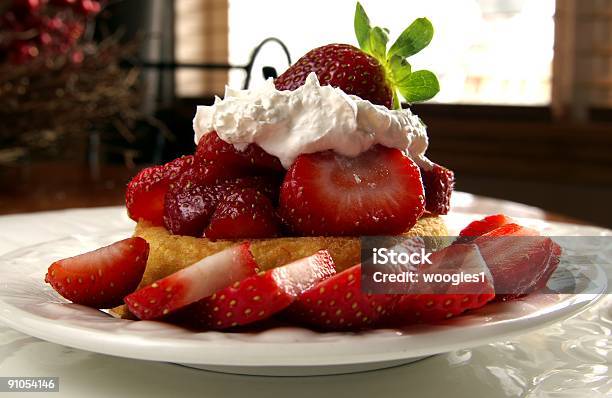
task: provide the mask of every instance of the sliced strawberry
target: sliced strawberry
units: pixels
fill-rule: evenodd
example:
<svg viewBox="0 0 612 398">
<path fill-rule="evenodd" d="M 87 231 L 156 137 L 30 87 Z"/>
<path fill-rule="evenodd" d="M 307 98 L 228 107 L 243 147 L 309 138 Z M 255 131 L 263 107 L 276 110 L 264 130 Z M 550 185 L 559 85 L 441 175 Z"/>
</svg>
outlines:
<svg viewBox="0 0 612 398">
<path fill-rule="evenodd" d="M 561 247 L 548 237 L 539 236 L 537 231 L 514 224 L 507 224 L 488 233 L 474 240 L 474 244 L 478 245 L 484 259 L 492 273 L 498 300 L 506 301 L 534 292 L 544 287 L 559 264 L 561 252 Z"/>
<path fill-rule="evenodd" d="M 163 220 L 164 198 L 169 186 L 188 170 L 193 167 L 194 161 L 194 155 L 188 155 L 174 160 L 164 165 L 151 167 L 144 169 L 135 176 L 129 183 L 126 190 L 126 205 L 129 217 L 136 221 L 143 219 L 148 221 L 156 225 L 163 225 Z"/>
<path fill-rule="evenodd" d="M 202 136 L 198 144 L 195 155 L 197 159 L 206 162 L 217 163 L 229 167 L 242 169 L 247 174 L 255 174 L 261 172 L 284 173 L 285 171 L 281 164 L 279 159 L 267 153 L 261 148 L 255 144 L 250 144 L 242 151 L 237 150 L 233 145 L 222 140 L 214 130 Z"/>
<path fill-rule="evenodd" d="M 421 174 L 424 186 L 426 203 L 425 207 L 427 211 L 436 214 L 447 214 L 450 209 L 450 200 L 452 192 L 454 188 L 454 174 L 452 171 L 437 164 L 435 164 L 431 170 L 421 169 Z"/>
<path fill-rule="evenodd" d="M 424 211 L 424 194 L 418 167 L 398 150 L 378 145 L 353 159 L 338 155 L 331 151 L 300 155 L 288 172 L 281 187 L 280 198 L 280 214 L 290 229 L 299 235 L 350 235 L 354 236 L 371 235 L 399 234 L 411 228 Z"/>
<path fill-rule="evenodd" d="M 280 230 L 278 220 L 273 207 L 268 197 L 256 190 L 249 188 L 245 188 L 235 192 L 224 198 L 220 198 L 215 210 L 210 219 L 209 225 L 204 232 L 204 237 L 214 240 L 221 239 L 241 239 L 245 238 L 254 239 L 271 238 L 279 235 Z"/>
<path fill-rule="evenodd" d="M 164 225 L 172 234 L 198 237 L 202 236 L 203 231 L 208 224 L 211 216 L 215 210 L 217 203 L 217 192 L 213 186 L 205 185 L 188 184 L 184 186 L 178 183 L 166 192 L 164 211 Z"/>
<path fill-rule="evenodd" d="M 309 290 L 300 295 L 295 303 L 286 310 L 285 315 L 296 322 L 304 324 L 323 330 L 356 330 L 373 327 L 391 311 L 395 302 L 400 297 L 396 295 L 376 295 L 363 293 L 360 288 L 361 284 L 361 263 L 319 283 Z"/>
<path fill-rule="evenodd" d="M 61 295 L 72 302 L 95 308 L 111 308 L 121 304 L 125 296 L 135 290 L 142 278 L 148 258 L 149 246 L 145 240 L 139 237 L 133 237 L 96 250 L 73 257 L 57 261 L 50 266 L 46 275 L 45 280 Z"/>
<path fill-rule="evenodd" d="M 524 227 L 519 225 L 515 223 L 510 223 L 501 226 L 493 230 L 486 233 L 481 236 L 479 242 L 490 240 L 494 240 L 498 237 L 511 236 L 540 236 L 539 232 L 533 229 Z"/>
<path fill-rule="evenodd" d="M 258 267 L 251 253 L 249 243 L 246 242 L 207 257 L 192 265 L 138 290 L 124 299 L 131 313 L 144 320 L 160 318 L 188 305 L 211 295 L 215 292 L 258 272 Z"/>
<path fill-rule="evenodd" d="M 476 245 L 470 244 L 452 245 L 432 254 L 430 258 L 431 263 L 418 268 L 418 282 L 411 284 L 409 288 L 409 293 L 401 296 L 390 318 L 390 324 L 397 325 L 402 325 L 425 322 L 435 322 L 459 315 L 469 309 L 480 308 L 495 297 L 492 276 Z M 482 279 L 459 283 L 455 285 L 451 282 L 434 282 L 425 280 L 425 274 L 455 274 L 460 275 L 461 273 L 475 275 Z"/>
<path fill-rule="evenodd" d="M 213 295 L 189 306 L 180 316 L 192 326 L 208 329 L 223 329 L 253 323 L 268 318 L 286 308 L 295 301 L 298 296 L 320 281 L 334 274 L 335 270 L 332 258 L 327 251 L 323 250 L 313 255 L 291 263 L 245 279 L 217 292 Z"/>
<path fill-rule="evenodd" d="M 513 222 L 512 219 L 502 214 L 497 214 L 484 217 L 483 219 L 474 221 L 467 226 L 459 233 L 459 237 L 455 241 L 455 243 L 468 243 L 480 236 L 490 232 L 500 227 Z"/>
</svg>

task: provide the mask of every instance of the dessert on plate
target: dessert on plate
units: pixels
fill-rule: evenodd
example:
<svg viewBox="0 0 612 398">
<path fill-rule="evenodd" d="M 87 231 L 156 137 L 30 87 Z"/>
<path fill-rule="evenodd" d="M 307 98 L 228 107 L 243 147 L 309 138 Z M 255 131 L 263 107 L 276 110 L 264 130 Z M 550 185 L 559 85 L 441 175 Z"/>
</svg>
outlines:
<svg viewBox="0 0 612 398">
<path fill-rule="evenodd" d="M 442 215 L 449 213 L 454 173 L 426 158 L 428 139 L 425 124 L 407 108 L 401 109 L 398 92 L 410 103 L 432 98 L 440 88 L 434 73 L 425 70 L 413 71 L 406 59 L 428 45 L 434 32 L 427 18 L 416 19 L 387 51 L 388 30 L 372 26 L 362 7 L 357 3 L 355 29 L 360 48 L 345 44 L 331 44 L 311 50 L 280 76 L 253 90 L 228 89 L 210 106 L 198 106 L 193 123 L 196 146 L 194 153 L 142 170 L 126 187 L 127 214 L 137 223 L 133 237 L 98 250 L 52 264 L 45 279 L 68 300 L 98 308 L 113 308 L 115 314 L 128 318 L 173 322 L 204 330 L 229 330 L 277 319 L 323 330 L 349 330 L 439 321 L 482 306 L 495 298 L 511 299 L 543 286 L 557 266 L 560 250 L 549 238 L 539 237 L 535 243 L 500 249 L 493 236 L 538 236 L 537 232 L 517 225 L 501 214 L 471 223 L 451 246 Z M 431 270 L 476 257 L 485 277 L 476 291 L 421 294 L 372 294 L 361 291 L 360 237 L 381 235 L 433 237 L 437 251 Z M 511 277 L 522 270 L 529 280 Z M 533 260 L 520 263 L 518 252 Z"/>
</svg>

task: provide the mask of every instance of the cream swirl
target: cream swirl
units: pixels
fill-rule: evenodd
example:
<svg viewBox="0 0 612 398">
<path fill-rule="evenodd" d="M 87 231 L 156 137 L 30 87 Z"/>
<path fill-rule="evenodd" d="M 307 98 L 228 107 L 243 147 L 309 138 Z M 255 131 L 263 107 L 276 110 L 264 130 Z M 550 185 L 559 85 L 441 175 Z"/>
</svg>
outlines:
<svg viewBox="0 0 612 398">
<path fill-rule="evenodd" d="M 425 125 L 409 109 L 391 110 L 355 96 L 348 95 L 338 88 L 320 85 L 316 75 L 311 72 L 303 86 L 293 91 L 278 91 L 271 78 L 262 87 L 251 90 L 237 90 L 226 87 L 224 99 L 216 97 L 213 106 L 198 106 L 193 122 L 196 144 L 204 134 L 214 130 L 222 140 L 232 144 L 239 150 L 243 150 L 248 144 L 255 143 L 268 153 L 279 158 L 283 166 L 288 169 L 300 154 L 331 150 L 348 157 L 354 157 L 377 144 L 402 150 L 421 167 L 430 168 L 432 163 L 424 156 L 429 144 Z"/>
</svg>

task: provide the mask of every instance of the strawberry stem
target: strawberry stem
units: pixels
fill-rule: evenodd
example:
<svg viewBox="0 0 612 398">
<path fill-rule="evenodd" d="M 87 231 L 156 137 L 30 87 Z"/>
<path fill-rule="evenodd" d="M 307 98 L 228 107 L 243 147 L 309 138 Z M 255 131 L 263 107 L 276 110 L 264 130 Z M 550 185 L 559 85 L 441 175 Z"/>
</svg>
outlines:
<svg viewBox="0 0 612 398">
<path fill-rule="evenodd" d="M 370 20 L 361 4 L 357 1 L 354 19 L 354 29 L 361 50 L 377 59 L 383 67 L 387 82 L 391 88 L 393 95 L 393 109 L 401 109 L 400 94 L 410 103 L 425 101 L 435 96 L 439 91 L 439 83 L 436 77 L 432 72 L 425 70 L 417 71 L 413 74 L 411 67 L 406 58 L 419 52 L 429 44 L 433 36 L 433 26 L 427 18 L 419 18 L 412 22 L 409 27 L 404 30 L 392 45 L 389 51 L 387 51 L 388 35 L 388 29 L 370 25 Z"/>
</svg>

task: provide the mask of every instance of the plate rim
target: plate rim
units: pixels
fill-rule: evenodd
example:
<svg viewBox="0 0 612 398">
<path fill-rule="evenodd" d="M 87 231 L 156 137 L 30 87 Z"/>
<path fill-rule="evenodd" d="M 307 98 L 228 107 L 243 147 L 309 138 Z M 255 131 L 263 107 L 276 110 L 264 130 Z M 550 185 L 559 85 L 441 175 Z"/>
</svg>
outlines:
<svg viewBox="0 0 612 398">
<path fill-rule="evenodd" d="M 312 352 L 313 346 L 328 346 L 329 344 L 318 342 L 252 342 L 222 341 L 194 341 L 191 346 L 180 347 L 172 346 L 176 339 L 168 339 L 162 343 L 142 344 L 134 351 L 134 345 L 124 340 L 117 341 L 112 333 L 99 331 L 75 325 L 66 325 L 58 324 L 51 328 L 46 318 L 33 314 L 6 303 L 0 299 L 0 318 L 7 326 L 26 334 L 50 342 L 96 353 L 134 359 L 218 366 L 243 366 L 255 367 L 278 366 L 330 366 L 398 360 L 433 355 L 461 349 L 466 349 L 498 341 L 506 340 L 575 316 L 599 302 L 605 293 L 588 294 L 591 298 L 563 307 L 561 310 L 540 315 L 533 315 L 520 320 L 501 321 L 495 324 L 476 325 L 475 330 L 471 330 L 470 337 L 431 346 L 407 350 L 397 349 L 397 345 L 409 344 L 414 335 L 385 336 L 385 340 L 396 349 L 382 352 L 374 350 L 366 353 L 347 355 L 340 353 L 321 355 L 324 351 L 298 357 L 287 353 L 287 349 L 292 352 Z M 11 320 L 11 311 L 13 316 L 20 313 L 27 314 L 28 322 L 22 323 Z M 347 346 L 344 351 L 354 346 L 355 341 L 334 342 L 330 343 L 336 347 Z M 271 355 L 267 349 L 273 346 L 282 346 L 284 355 Z M 266 350 L 265 355 L 246 352 L 244 345 L 249 345 L 253 348 Z M 443 337 L 449 330 L 429 332 L 428 337 Z M 364 332 L 359 336 L 374 337 L 370 332 Z M 241 354 L 238 360 L 235 354 Z M 218 332 L 200 332 L 204 333 L 220 333 Z M 530 321 L 532 325 L 524 325 Z M 506 330 L 500 331 L 503 326 Z"/>
</svg>

